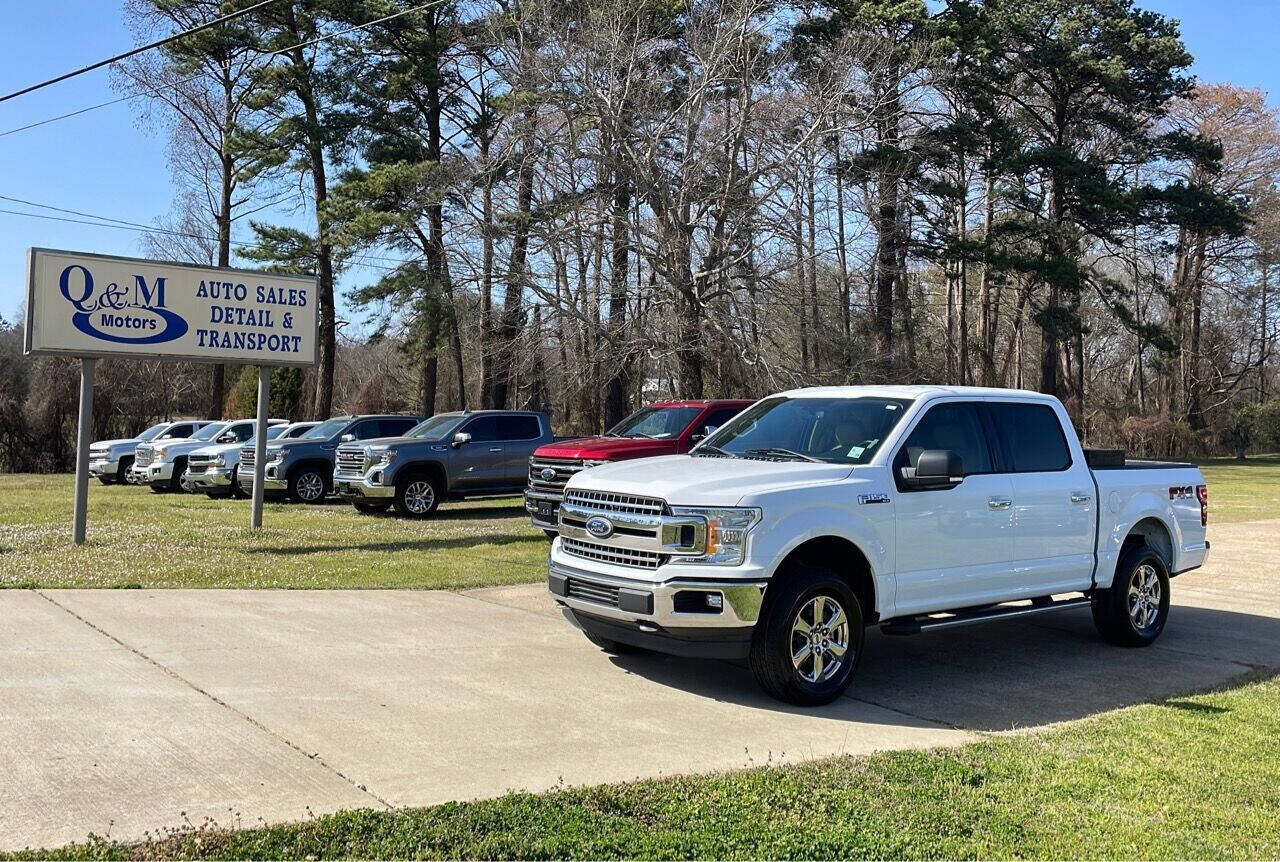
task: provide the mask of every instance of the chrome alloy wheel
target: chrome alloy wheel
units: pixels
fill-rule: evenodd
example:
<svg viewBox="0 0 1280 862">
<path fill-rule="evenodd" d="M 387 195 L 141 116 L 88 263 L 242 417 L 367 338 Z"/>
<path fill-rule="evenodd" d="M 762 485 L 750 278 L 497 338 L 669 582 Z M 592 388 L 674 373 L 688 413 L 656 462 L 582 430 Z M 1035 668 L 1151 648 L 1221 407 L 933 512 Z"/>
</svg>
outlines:
<svg viewBox="0 0 1280 862">
<path fill-rule="evenodd" d="M 800 677 L 810 683 L 824 682 L 838 675 L 849 658 L 849 630 L 848 619 L 844 609 L 836 599 L 820 594 L 803 605 L 793 620 L 791 631 L 791 651 L 793 664 Z"/>
<path fill-rule="evenodd" d="M 297 484 L 297 493 L 300 499 L 306 502 L 310 502 L 320 499 L 324 493 L 324 481 L 319 474 L 312 472 L 306 472 L 299 477 Z"/>
<path fill-rule="evenodd" d="M 431 509 L 435 500 L 435 494 L 431 483 L 425 480 L 419 479 L 410 483 L 405 490 L 404 499 L 406 508 L 415 515 L 427 514 Z"/>
<path fill-rule="evenodd" d="M 1162 595 L 1162 590 L 1158 574 L 1152 564 L 1144 563 L 1135 568 L 1130 580 L 1127 597 L 1130 619 L 1136 629 L 1143 630 L 1151 626 L 1156 622 L 1160 612 Z"/>
</svg>

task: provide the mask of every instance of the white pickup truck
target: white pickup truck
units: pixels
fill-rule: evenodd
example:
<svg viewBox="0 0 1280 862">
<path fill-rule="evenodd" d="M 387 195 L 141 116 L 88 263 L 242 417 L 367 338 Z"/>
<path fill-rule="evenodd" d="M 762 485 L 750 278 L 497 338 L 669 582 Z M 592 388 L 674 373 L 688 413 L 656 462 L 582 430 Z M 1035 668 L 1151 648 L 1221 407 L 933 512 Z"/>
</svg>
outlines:
<svg viewBox="0 0 1280 862">
<path fill-rule="evenodd" d="M 1061 404 L 1052 397 L 1016 390 L 924 386 L 854 387 L 796 389 L 761 399 L 687 454 L 602 465 L 575 474 L 567 484 L 549 564 L 549 590 L 569 619 L 605 651 L 647 649 L 679 655 L 748 660 L 755 678 L 770 695 L 793 704 L 830 703 L 849 686 L 863 651 L 865 626 L 878 624 L 886 634 L 904 634 L 1089 605 L 1099 634 L 1120 646 L 1146 646 L 1159 636 L 1169 615 L 1169 577 L 1200 566 L 1206 558 L 1207 486 L 1194 465 L 1126 461 L 1122 452 L 1083 449 Z"/>
</svg>

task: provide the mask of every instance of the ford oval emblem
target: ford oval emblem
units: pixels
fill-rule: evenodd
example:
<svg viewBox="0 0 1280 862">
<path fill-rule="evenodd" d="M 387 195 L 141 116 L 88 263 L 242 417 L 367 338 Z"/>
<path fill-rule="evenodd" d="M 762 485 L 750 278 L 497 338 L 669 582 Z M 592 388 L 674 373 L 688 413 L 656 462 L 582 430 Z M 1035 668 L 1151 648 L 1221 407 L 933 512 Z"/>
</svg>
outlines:
<svg viewBox="0 0 1280 862">
<path fill-rule="evenodd" d="M 586 520 L 584 525 L 587 532 L 597 539 L 606 539 L 614 533 L 614 525 L 608 518 L 601 516 L 594 516 Z"/>
<path fill-rule="evenodd" d="M 543 481 L 552 481 L 556 479 L 557 474 L 555 469 L 550 467 L 545 467 L 540 471 L 539 476 Z"/>
</svg>

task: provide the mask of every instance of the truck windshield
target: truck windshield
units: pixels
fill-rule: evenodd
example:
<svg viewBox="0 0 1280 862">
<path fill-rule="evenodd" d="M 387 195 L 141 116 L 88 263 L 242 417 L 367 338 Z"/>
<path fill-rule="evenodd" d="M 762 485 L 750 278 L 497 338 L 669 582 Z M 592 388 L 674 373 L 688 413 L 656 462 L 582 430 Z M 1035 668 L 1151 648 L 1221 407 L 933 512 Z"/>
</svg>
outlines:
<svg viewBox="0 0 1280 862">
<path fill-rule="evenodd" d="M 465 416 L 461 414 L 440 414 L 427 419 L 410 429 L 404 436 L 423 439 L 438 439 L 446 437 L 461 423 Z"/>
<path fill-rule="evenodd" d="M 694 455 L 746 457 L 834 463 L 855 465 L 868 463 L 905 412 L 910 402 L 906 400 L 868 397 L 842 398 L 796 398 L 778 397 L 760 402 L 733 419 L 692 451 Z"/>
<path fill-rule="evenodd" d="M 657 439 L 668 439 L 678 436 L 698 414 L 702 413 L 702 407 L 684 406 L 646 407 L 628 417 L 608 432 L 606 436 L 623 437 L 639 437 Z"/>
<path fill-rule="evenodd" d="M 171 423 L 160 423 L 147 429 L 138 436 L 139 441 L 149 441 L 155 439 L 161 432 L 170 427 Z"/>
<path fill-rule="evenodd" d="M 213 439 L 228 427 L 229 423 L 215 423 L 205 426 L 192 435 L 191 439 L 199 441 L 208 441 Z"/>
<path fill-rule="evenodd" d="M 350 424 L 351 418 L 336 418 L 325 421 L 308 431 L 301 439 L 328 440 Z"/>
</svg>

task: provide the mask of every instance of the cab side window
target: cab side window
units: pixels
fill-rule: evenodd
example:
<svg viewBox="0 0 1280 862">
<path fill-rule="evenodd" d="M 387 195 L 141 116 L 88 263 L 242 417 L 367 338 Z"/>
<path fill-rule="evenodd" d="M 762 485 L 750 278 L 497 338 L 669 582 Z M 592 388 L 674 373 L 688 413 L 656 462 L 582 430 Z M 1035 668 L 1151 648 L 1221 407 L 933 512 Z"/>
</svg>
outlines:
<svg viewBox="0 0 1280 862">
<path fill-rule="evenodd" d="M 493 442 L 499 440 L 499 433 L 498 416 L 481 416 L 474 419 L 465 426 L 461 431 L 470 434 L 473 442 Z"/>
<path fill-rule="evenodd" d="M 899 451 L 894 463 L 895 475 L 905 466 L 915 467 L 921 453 L 926 450 L 949 450 L 960 456 L 965 475 L 992 473 L 992 462 L 985 433 L 975 405 L 971 403 L 946 403 L 932 407 L 915 427 Z"/>
<path fill-rule="evenodd" d="M 1006 458 L 1013 473 L 1062 471 L 1071 466 L 1071 456 L 1057 413 L 1047 405 L 1023 403 L 994 402 L 988 405 L 993 422 L 1002 440 Z"/>
<path fill-rule="evenodd" d="M 165 432 L 161 437 L 174 438 L 188 438 L 193 432 L 193 426 L 189 424 L 173 426 L 169 431 Z"/>
<path fill-rule="evenodd" d="M 497 418 L 497 439 L 505 441 L 518 441 L 537 440 L 541 435 L 540 423 L 534 416 L 502 416 Z"/>
<path fill-rule="evenodd" d="M 244 442 L 253 436 L 254 426 L 251 424 L 245 423 L 232 427 L 231 432 L 235 437 L 237 442 Z"/>
<path fill-rule="evenodd" d="M 355 440 L 363 440 L 372 439 L 380 436 L 380 424 L 378 420 L 365 420 L 357 423 L 345 433 L 352 434 Z"/>
<path fill-rule="evenodd" d="M 391 418 L 380 420 L 380 436 L 387 437 L 401 436 L 411 428 L 418 424 L 416 420 L 411 418 Z"/>
<path fill-rule="evenodd" d="M 725 424 L 735 416 L 742 411 L 738 408 L 721 408 L 710 412 L 699 421 L 693 432 L 696 435 L 707 435 L 707 429 L 717 429 Z"/>
</svg>

